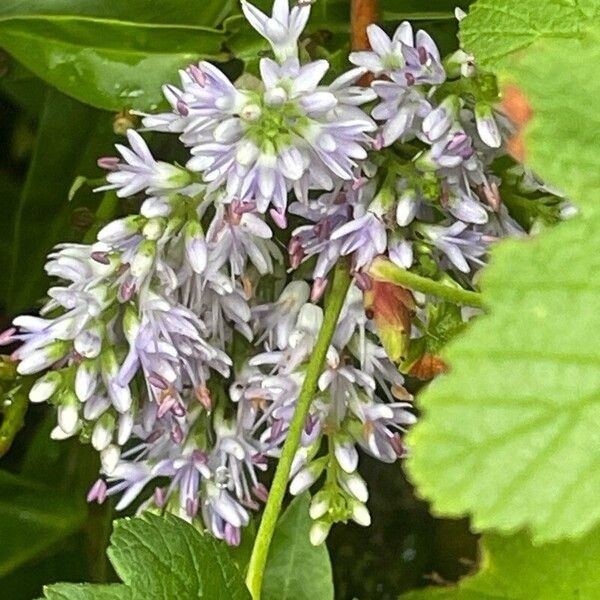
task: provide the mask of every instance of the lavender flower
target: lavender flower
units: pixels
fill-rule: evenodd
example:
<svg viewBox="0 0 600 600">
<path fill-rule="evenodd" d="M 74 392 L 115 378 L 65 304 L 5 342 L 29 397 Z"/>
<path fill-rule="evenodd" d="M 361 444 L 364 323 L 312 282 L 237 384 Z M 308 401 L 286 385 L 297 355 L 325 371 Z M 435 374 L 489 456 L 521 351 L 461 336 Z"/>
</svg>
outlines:
<svg viewBox="0 0 600 600">
<path fill-rule="evenodd" d="M 101 476 L 90 488 L 87 500 L 99 502 L 118 494 L 118 511 L 135 502 L 140 509 L 169 510 L 188 520 L 200 520 L 213 535 L 231 545 L 239 545 L 243 529 L 268 497 L 262 474 L 281 452 L 325 315 L 319 302 L 328 285 L 329 272 L 340 258 L 348 256 L 354 278 L 332 338 L 294 460 L 290 484 L 292 494 L 313 488 L 311 542 L 323 543 L 333 523 L 351 519 L 362 526 L 369 526 L 368 489 L 359 472 L 362 452 L 389 463 L 405 455 L 401 437 L 415 419 L 403 377 L 380 341 L 376 315 L 365 309 L 363 292 L 372 293 L 377 284 L 368 273 L 373 259 L 382 254 L 401 267 L 474 285 L 477 270 L 484 265 L 489 244 L 499 237 L 524 234 L 502 203 L 503 181 L 489 172 L 509 128 L 504 117 L 495 110 L 488 90 L 479 94 L 472 57 L 456 53 L 444 68 L 435 42 L 425 33 L 403 22 L 391 38 L 375 24 L 367 29 L 372 50 L 350 54 L 356 67 L 323 85 L 330 66 L 324 59 L 301 64 L 298 42 L 311 11 L 307 1 L 290 8 L 287 0 L 275 0 L 271 17 L 244 0 L 241 7 L 249 23 L 270 42 L 276 60 L 261 58 L 259 85 L 244 88 L 233 83 L 215 66 L 203 61 L 180 72 L 181 88 L 166 84 L 163 90 L 172 112 L 143 116 L 146 129 L 175 134 L 191 155 L 185 168 L 155 159 L 139 133 L 128 131 L 129 147 L 116 145 L 122 158 L 104 157 L 98 163 L 108 171 L 106 189 L 122 197 L 144 195 L 139 213 L 114 220 L 102 227 L 94 244 L 62 244 L 50 253 L 45 270 L 60 281 L 48 290 L 48 301 L 38 316 L 20 316 L 0 338 L 0 344 L 20 343 L 12 355 L 20 374 L 39 376 L 30 391 L 31 402 L 49 402 L 58 409 L 54 440 L 78 435 L 100 452 Z M 471 76 L 469 96 L 447 94 L 442 82 Z M 419 335 L 431 299 L 422 294 L 418 299 L 411 335 Z M 286 230 L 291 214 L 296 222 L 288 243 L 288 264 L 279 247 L 285 237 L 270 225 Z M 294 271 L 311 258 L 315 262 L 308 283 Z M 368 70 L 381 77 L 366 89 L 357 82 Z M 378 98 L 370 118 L 360 107 Z M 149 484 L 157 486 L 151 496 L 143 494 Z"/>
<path fill-rule="evenodd" d="M 191 175 L 184 169 L 162 161 L 156 161 L 153 157 L 144 141 L 136 131 L 129 129 L 126 134 L 132 150 L 120 144 L 115 145 L 125 161 L 121 163 L 117 159 L 108 165 L 110 171 L 107 177 L 108 185 L 98 187 L 96 191 L 116 189 L 118 197 L 126 197 L 137 193 L 143 190 L 150 195 L 166 193 L 186 187 L 191 181 Z"/>
</svg>

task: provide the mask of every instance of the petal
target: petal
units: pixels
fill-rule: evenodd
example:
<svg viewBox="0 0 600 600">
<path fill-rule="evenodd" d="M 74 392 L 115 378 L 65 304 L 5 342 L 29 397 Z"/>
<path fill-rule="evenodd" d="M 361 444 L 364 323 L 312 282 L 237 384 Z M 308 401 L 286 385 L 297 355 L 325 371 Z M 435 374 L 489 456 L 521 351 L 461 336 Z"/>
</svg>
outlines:
<svg viewBox="0 0 600 600">
<path fill-rule="evenodd" d="M 378 55 L 373 52 L 367 51 L 350 52 L 349 61 L 353 64 L 362 67 L 375 74 L 379 74 L 385 70 L 385 67 Z"/>
<path fill-rule="evenodd" d="M 411 24 L 407 21 L 403 21 L 399 26 L 393 36 L 393 41 L 402 43 L 409 46 L 414 46 L 414 41 L 413 30 Z"/>
<path fill-rule="evenodd" d="M 245 0 L 241 0 L 242 10 L 247 20 L 254 29 L 262 35 L 264 36 L 265 32 L 265 25 L 268 19 L 268 18 L 263 12 Z"/>
<path fill-rule="evenodd" d="M 367 27 L 367 35 L 371 46 L 374 52 L 381 56 L 383 56 L 391 52 L 392 48 L 392 44 L 390 39 L 386 33 L 377 24 L 372 24 Z"/>
<path fill-rule="evenodd" d="M 322 59 L 307 64 L 301 68 L 300 72 L 292 84 L 292 95 L 297 96 L 307 92 L 313 92 L 329 68 L 329 64 L 328 61 Z"/>
</svg>

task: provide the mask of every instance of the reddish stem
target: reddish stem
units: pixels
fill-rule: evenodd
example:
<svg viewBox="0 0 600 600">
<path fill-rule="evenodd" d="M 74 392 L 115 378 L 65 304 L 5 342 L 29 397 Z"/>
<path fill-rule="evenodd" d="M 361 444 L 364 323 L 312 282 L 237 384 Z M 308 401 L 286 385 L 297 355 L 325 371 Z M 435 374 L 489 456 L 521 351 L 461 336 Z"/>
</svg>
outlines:
<svg viewBox="0 0 600 600">
<path fill-rule="evenodd" d="M 378 21 L 379 4 L 378 0 L 351 0 L 352 50 L 364 50 L 370 48 L 366 30 L 369 25 Z"/>
<path fill-rule="evenodd" d="M 367 26 L 378 21 L 379 4 L 379 0 L 351 0 L 351 45 L 353 50 L 366 50 L 370 49 L 370 45 L 367 34 Z M 360 79 L 358 83 L 364 86 L 368 86 L 374 78 L 371 73 L 367 73 Z"/>
</svg>

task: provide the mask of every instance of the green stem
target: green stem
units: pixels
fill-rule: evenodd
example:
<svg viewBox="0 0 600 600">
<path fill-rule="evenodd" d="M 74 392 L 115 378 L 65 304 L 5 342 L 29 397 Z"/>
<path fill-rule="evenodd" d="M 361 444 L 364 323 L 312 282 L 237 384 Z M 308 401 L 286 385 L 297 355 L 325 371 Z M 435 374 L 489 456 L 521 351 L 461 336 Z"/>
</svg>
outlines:
<svg viewBox="0 0 600 600">
<path fill-rule="evenodd" d="M 397 266 L 389 260 L 380 257 L 374 260 L 370 268 L 369 273 L 374 280 L 385 281 L 420 292 L 436 296 L 458 304 L 482 308 L 485 307 L 483 296 L 479 293 L 448 285 L 416 274 L 401 268 Z"/>
<path fill-rule="evenodd" d="M 253 548 L 246 579 L 246 583 L 254 600 L 260 600 L 262 582 L 270 546 L 287 487 L 293 459 L 297 451 L 307 415 L 316 390 L 323 366 L 351 280 L 346 263 L 338 263 L 335 270 L 329 294 L 326 300 L 323 324 L 307 367 L 305 376 L 296 407 L 278 463 L 270 491 Z"/>
</svg>

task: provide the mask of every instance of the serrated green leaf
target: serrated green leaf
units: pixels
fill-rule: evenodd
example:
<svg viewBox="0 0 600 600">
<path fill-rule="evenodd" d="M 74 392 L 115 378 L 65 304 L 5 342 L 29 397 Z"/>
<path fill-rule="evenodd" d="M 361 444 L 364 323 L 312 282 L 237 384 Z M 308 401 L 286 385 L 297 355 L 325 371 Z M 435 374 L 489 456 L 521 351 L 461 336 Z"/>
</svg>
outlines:
<svg viewBox="0 0 600 600">
<path fill-rule="evenodd" d="M 600 122 L 591 107 L 597 103 L 596 56 L 600 56 L 600 43 L 589 41 L 547 41 L 544 53 L 537 46 L 512 69 L 533 108 L 532 119 L 525 129 L 526 159 L 548 182 L 566 190 L 584 210 L 582 215 L 532 240 L 505 242 L 495 250 L 481 281 L 483 296 L 491 314 L 478 319 L 464 337 L 451 344 L 445 356 L 451 367 L 451 374 L 434 382 L 419 400 L 425 414 L 406 440 L 412 449 L 407 467 L 421 494 L 431 500 L 434 512 L 447 515 L 472 514 L 475 528 L 494 528 L 508 532 L 528 526 L 536 542 L 583 535 L 600 520 L 597 498 L 600 493 L 600 351 L 594 333 L 600 325 L 599 294 L 594 274 L 600 269 L 597 241 L 600 231 L 600 214 L 597 210 L 598 165 Z M 586 64 L 580 60 L 585 47 Z"/>
<path fill-rule="evenodd" d="M 600 549 L 600 532 L 596 530 L 577 542 L 562 542 L 535 547 L 524 533 L 508 537 L 489 535 L 482 537 L 482 558 L 479 572 L 462 580 L 458 585 L 441 588 L 432 587 L 402 595 L 399 600 L 497 600 L 501 599 L 522 600 L 553 600 L 592 599 L 600 597 L 600 577 L 597 566 Z"/>
<path fill-rule="evenodd" d="M 250 596 L 240 574 L 223 546 L 209 535 L 204 536 L 188 523 L 171 515 L 160 517 L 149 512 L 139 518 L 116 520 L 108 554 L 111 562 L 124 584 L 120 586 L 68 585 L 62 584 L 49 586 L 44 590 L 48 600 L 129 600 L 176 598 L 180 600 L 249 600 Z"/>
<path fill-rule="evenodd" d="M 577 38 L 596 26 L 600 11 L 600 0 L 595 0 L 479 0 L 471 6 L 468 16 L 460 23 L 460 38 L 464 48 L 474 54 L 479 64 L 488 67 L 496 66 L 507 62 L 513 53 L 523 51 L 536 41 L 547 39 Z"/>
<path fill-rule="evenodd" d="M 333 600 L 334 594 L 331 566 L 327 549 L 324 544 L 316 547 L 310 543 L 309 533 L 312 522 L 309 515 L 310 494 L 304 494 L 294 499 L 279 521 L 270 550 L 264 579 L 262 600 Z"/>
<path fill-rule="evenodd" d="M 600 137 L 600 115 L 598 111 L 590 108 L 596 106 L 600 95 L 600 35 L 588 34 L 580 40 L 558 40 L 537 44 L 527 54 L 504 69 L 504 81 L 516 83 L 524 94 L 532 110 L 533 118 L 523 132 L 525 159 L 538 175 L 551 184 L 557 185 L 572 198 L 576 199 L 582 208 L 592 208 L 600 205 L 597 195 L 589 192 L 600 189 L 600 154 L 598 144 Z"/>
<path fill-rule="evenodd" d="M 0 578 L 24 564 L 41 555 L 80 529 L 85 521 L 86 515 L 85 503 L 72 498 L 48 487 L 42 486 L 0 470 Z"/>
<path fill-rule="evenodd" d="M 178 70 L 201 58 L 222 58 L 223 32 L 213 28 L 231 8 L 232 3 L 174 0 L 158 3 L 151 0 L 88 0 L 83 3 L 73 0 L 38 0 L 34 2 L 4 0 L 0 6 L 0 45 L 37 75 L 66 94 L 93 106 L 110 110 L 129 108 L 148 110 L 156 107 L 162 100 L 161 85 L 176 80 Z"/>
<path fill-rule="evenodd" d="M 504 242 L 493 254 L 492 261 L 482 280 L 482 290 L 492 315 L 480 317 L 465 335 L 450 346 L 444 357 L 451 365 L 451 374 L 433 382 L 419 400 L 425 415 L 407 437 L 411 451 L 407 465 L 420 494 L 431 500 L 435 513 L 449 515 L 472 513 L 474 526 L 479 529 L 496 528 L 507 532 L 529 525 L 538 541 L 583 534 L 600 519 L 600 382 L 600 350 L 593 332 L 600 330 L 598 286 L 591 274 L 600 272 L 600 253 L 590 250 L 600 235 L 600 221 L 577 218 L 533 240 Z"/>
</svg>

